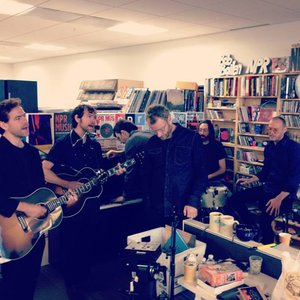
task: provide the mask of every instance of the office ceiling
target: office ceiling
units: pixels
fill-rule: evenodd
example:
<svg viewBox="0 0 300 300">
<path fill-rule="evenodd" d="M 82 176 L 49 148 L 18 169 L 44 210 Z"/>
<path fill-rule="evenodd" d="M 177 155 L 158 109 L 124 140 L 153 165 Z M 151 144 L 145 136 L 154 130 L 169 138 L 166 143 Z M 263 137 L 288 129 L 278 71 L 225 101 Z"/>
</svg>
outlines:
<svg viewBox="0 0 300 300">
<path fill-rule="evenodd" d="M 168 0 L 36 0 L 18 0 L 18 2 L 34 5 L 34 9 L 27 12 L 19 12 L 14 15 L 0 14 L 0 63 L 15 63 L 88 52 L 173 40 L 253 27 L 292 22 L 300 20 L 300 0 L 294 0 Z M 153 25 L 167 29 L 167 32 L 145 36 L 136 36 L 123 33 L 113 32 L 105 29 L 119 23 L 128 21 Z M 25 46 L 33 43 L 44 44 L 62 47 L 66 49 L 54 51 L 26 49 Z"/>
</svg>

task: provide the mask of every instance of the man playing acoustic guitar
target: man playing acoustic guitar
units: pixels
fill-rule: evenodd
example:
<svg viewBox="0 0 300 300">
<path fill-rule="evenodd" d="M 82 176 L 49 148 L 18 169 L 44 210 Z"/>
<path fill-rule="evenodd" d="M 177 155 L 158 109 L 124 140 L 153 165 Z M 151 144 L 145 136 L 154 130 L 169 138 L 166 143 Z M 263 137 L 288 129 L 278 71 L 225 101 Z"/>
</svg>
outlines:
<svg viewBox="0 0 300 300">
<path fill-rule="evenodd" d="M 81 175 L 82 170 L 90 170 L 92 174 L 96 170 L 105 168 L 105 161 L 102 156 L 102 150 L 100 144 L 96 141 L 90 138 L 89 134 L 94 133 L 94 129 L 96 122 L 96 111 L 91 105 L 81 104 L 74 109 L 72 113 L 72 131 L 67 135 L 56 141 L 49 153 L 46 160 L 43 161 L 43 168 L 46 180 L 49 183 L 54 184 L 66 189 L 79 190 L 83 187 L 83 183 L 80 177 L 91 177 L 84 174 Z M 69 299 L 80 299 L 80 287 L 89 280 L 90 267 L 97 252 L 97 248 L 101 234 L 99 233 L 100 223 L 100 196 L 102 192 L 102 186 L 100 185 L 91 187 L 91 200 L 87 201 L 79 212 L 71 217 L 64 218 L 60 231 L 60 238 L 62 270 Z M 67 176 L 60 174 L 63 172 L 75 173 L 76 176 Z M 120 170 L 115 173 L 120 174 L 125 170 Z M 67 217 L 67 210 L 64 216 Z"/>
<path fill-rule="evenodd" d="M 28 122 L 24 111 L 21 105 L 20 99 L 11 99 L 0 102 L 0 128 L 2 135 L 0 139 L 0 248 L 0 256 L 13 259 L 1 265 L 4 291 L 0 291 L 1 299 L 10 300 L 33 300 L 33 297 L 37 279 L 40 269 L 45 242 L 43 234 L 39 235 L 32 234 L 32 222 L 25 231 L 18 222 L 17 216 L 21 215 L 32 220 L 36 220 L 48 216 L 48 211 L 45 206 L 39 204 L 45 199 L 39 199 L 35 202 L 25 202 L 25 196 L 33 194 L 38 189 L 44 186 L 45 184 L 41 161 L 38 150 L 27 143 L 22 139 L 28 135 Z M 77 200 L 76 196 L 72 195 L 68 198 L 72 202 Z"/>
</svg>

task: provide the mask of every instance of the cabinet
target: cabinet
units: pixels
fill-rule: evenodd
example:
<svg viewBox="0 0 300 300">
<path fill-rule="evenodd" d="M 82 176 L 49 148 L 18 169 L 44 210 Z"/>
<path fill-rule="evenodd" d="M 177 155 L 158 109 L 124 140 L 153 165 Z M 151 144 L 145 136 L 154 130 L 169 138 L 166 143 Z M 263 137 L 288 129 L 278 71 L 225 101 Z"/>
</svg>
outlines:
<svg viewBox="0 0 300 300">
<path fill-rule="evenodd" d="M 26 113 L 34 112 L 38 111 L 37 88 L 37 81 L 5 80 L 0 80 L 0 101 L 5 99 L 14 98 L 20 98 L 22 101 L 22 105 Z"/>
</svg>

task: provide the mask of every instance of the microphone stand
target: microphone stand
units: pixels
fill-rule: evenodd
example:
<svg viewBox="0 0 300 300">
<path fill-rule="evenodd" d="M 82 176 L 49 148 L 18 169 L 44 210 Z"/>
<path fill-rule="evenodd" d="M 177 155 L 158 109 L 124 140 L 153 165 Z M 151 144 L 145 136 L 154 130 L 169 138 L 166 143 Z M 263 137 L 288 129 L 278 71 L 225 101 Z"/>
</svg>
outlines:
<svg viewBox="0 0 300 300">
<path fill-rule="evenodd" d="M 176 230 L 178 222 L 178 218 L 177 211 L 175 206 L 173 206 L 172 220 L 172 224 L 171 241 L 171 245 L 170 249 L 171 249 L 170 269 L 170 283 L 169 296 L 169 300 L 174 300 L 175 279 L 175 266 L 176 246 Z"/>
</svg>

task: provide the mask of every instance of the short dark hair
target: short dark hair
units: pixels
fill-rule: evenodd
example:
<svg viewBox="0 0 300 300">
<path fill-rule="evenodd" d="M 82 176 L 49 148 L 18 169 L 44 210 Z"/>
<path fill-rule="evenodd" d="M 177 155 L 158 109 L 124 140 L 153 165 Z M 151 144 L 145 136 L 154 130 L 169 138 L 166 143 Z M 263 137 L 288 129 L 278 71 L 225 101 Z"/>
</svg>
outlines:
<svg viewBox="0 0 300 300">
<path fill-rule="evenodd" d="M 169 118 L 170 114 L 170 112 L 168 108 L 163 105 L 158 104 L 156 105 L 151 105 L 147 108 L 146 113 L 146 119 L 149 120 L 150 124 L 155 124 L 158 117 L 159 118 L 166 120 Z"/>
<path fill-rule="evenodd" d="M 71 116 L 72 120 L 72 127 L 75 128 L 76 128 L 78 124 L 75 118 L 76 114 L 80 119 L 83 115 L 85 110 L 86 110 L 90 113 L 96 113 L 96 109 L 92 106 L 87 104 L 81 104 L 74 108 L 74 109 Z"/>
<path fill-rule="evenodd" d="M 206 120 L 202 121 L 199 125 L 199 129 L 200 127 L 200 125 L 203 124 L 207 124 L 208 126 L 209 133 L 208 137 L 210 141 L 216 140 L 215 139 L 215 132 L 214 127 L 211 121 L 209 120 Z"/>
<path fill-rule="evenodd" d="M 113 131 L 114 136 L 116 137 L 117 132 L 119 135 L 121 132 L 121 130 L 123 130 L 129 133 L 131 133 L 133 131 L 138 129 L 138 128 L 134 123 L 127 120 L 121 119 L 119 119 L 115 125 Z"/>
<path fill-rule="evenodd" d="M 11 111 L 13 109 L 16 107 L 21 106 L 21 99 L 17 98 L 13 98 L 9 99 L 6 99 L 0 102 L 0 121 L 6 123 L 9 121 L 9 117 L 8 115 Z M 4 131 L 1 127 L 0 129 L 0 134 L 3 134 L 4 132 Z"/>
<path fill-rule="evenodd" d="M 276 116 L 271 119 L 272 120 L 280 120 L 285 128 L 286 126 L 286 120 L 281 116 Z"/>
<path fill-rule="evenodd" d="M 9 121 L 9 119 L 8 115 L 12 109 L 13 109 L 18 106 L 21 106 L 21 99 L 17 98 L 12 98 L 10 99 L 6 99 L 0 102 L 0 121 L 5 122 L 5 123 Z"/>
</svg>

